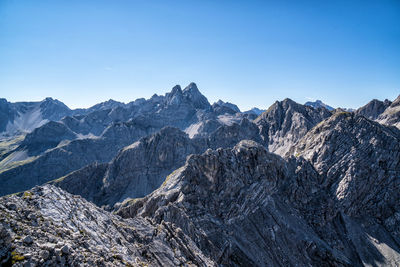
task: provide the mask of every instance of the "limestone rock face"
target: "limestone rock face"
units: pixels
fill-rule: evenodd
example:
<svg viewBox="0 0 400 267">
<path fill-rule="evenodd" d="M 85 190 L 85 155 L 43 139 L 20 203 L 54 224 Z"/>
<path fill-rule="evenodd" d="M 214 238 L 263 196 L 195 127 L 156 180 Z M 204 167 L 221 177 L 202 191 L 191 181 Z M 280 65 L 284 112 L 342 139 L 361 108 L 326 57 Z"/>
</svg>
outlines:
<svg viewBox="0 0 400 267">
<path fill-rule="evenodd" d="M 311 107 L 299 104 L 289 99 L 286 99 L 280 102 L 276 102 L 265 112 L 260 115 L 255 121 L 260 129 L 260 133 L 268 147 L 269 151 L 276 153 L 283 156 L 291 147 L 313 127 L 318 123 L 332 114 L 327 109 L 323 108 L 315 109 Z"/>
<path fill-rule="evenodd" d="M 11 265 L 20 266 L 29 265 L 52 266 L 174 266 L 191 264 L 197 266 L 214 266 L 213 262 L 202 254 L 195 244 L 183 232 L 166 222 L 155 226 L 142 218 L 128 219 L 123 219 L 99 208 L 78 196 L 73 196 L 56 187 L 49 185 L 45 185 L 25 192 L 20 196 L 13 196 L 0 198 L 0 265 L 5 266 Z"/>
<path fill-rule="evenodd" d="M 368 185 L 354 198 L 346 195 L 341 199 L 327 184 L 326 174 L 322 174 L 303 158 L 291 157 L 285 160 L 276 155 L 268 153 L 261 145 L 251 141 L 242 141 L 234 149 L 207 150 L 203 155 L 192 155 L 186 162 L 185 166 L 172 173 L 164 185 L 146 197 L 123 203 L 117 213 L 126 218 L 142 217 L 151 220 L 153 224 L 168 222 L 179 228 L 192 239 L 203 253 L 218 265 L 239 266 L 243 265 L 268 266 L 286 265 L 317 266 L 325 265 L 336 266 L 392 265 L 400 260 L 399 247 L 396 241 L 400 232 L 397 226 L 397 207 L 390 203 L 398 203 L 399 189 L 397 179 L 389 175 L 384 177 L 375 184 L 383 184 L 379 189 L 370 191 L 372 186 Z M 385 216 L 381 212 L 385 210 L 390 211 Z M 366 184 L 370 178 L 364 177 Z M 362 197 L 367 195 L 368 201 Z"/>
<path fill-rule="evenodd" d="M 385 109 L 391 105 L 391 103 L 389 100 L 381 101 L 374 99 L 364 106 L 356 110 L 356 114 L 362 115 L 363 116 L 369 119 L 374 120 L 378 118 L 380 114 L 382 114 L 385 110 Z"/>
<path fill-rule="evenodd" d="M 250 139 L 256 141 L 262 141 L 258 133 L 258 128 L 252 123 L 245 118 L 240 124 L 236 124 L 221 127 L 207 138 L 194 138 L 190 139 L 187 134 L 176 128 L 167 127 L 156 133 L 147 137 L 143 138 L 121 150 L 115 158 L 103 169 L 104 165 L 90 166 L 82 168 L 81 170 L 73 172 L 62 178 L 52 182 L 54 184 L 73 194 L 78 194 L 99 205 L 113 205 L 117 202 L 121 202 L 127 198 L 136 198 L 143 197 L 161 186 L 171 172 L 184 165 L 187 156 L 191 154 L 199 154 L 204 152 L 207 148 L 232 147 L 241 140 L 246 139 Z"/>
<path fill-rule="evenodd" d="M 183 165 L 188 155 L 192 154 L 201 153 L 205 148 L 206 143 L 193 141 L 183 132 L 176 128 L 166 127 L 157 133 L 141 140 L 125 148 L 111 161 L 103 179 L 102 195 L 97 202 L 101 205 L 104 204 L 113 204 L 118 201 L 121 201 L 128 197 L 136 198 L 145 196 L 160 186 L 169 173 Z"/>
<path fill-rule="evenodd" d="M 246 265 L 254 265 L 258 266 L 283 264 L 290 265 L 297 263 L 305 265 L 310 264 L 312 260 L 299 255 L 307 255 L 306 246 L 306 236 L 310 236 L 312 231 L 309 227 L 301 227 L 298 218 L 289 212 L 293 210 L 278 198 L 274 197 L 278 184 L 287 174 L 285 163 L 280 157 L 269 153 L 260 145 L 251 141 L 243 141 L 232 149 L 219 149 L 215 151 L 209 150 L 202 155 L 192 155 L 187 161 L 185 166 L 172 174 L 164 186 L 142 199 L 125 203 L 117 213 L 124 217 L 143 217 L 151 219 L 155 224 L 164 221 L 173 223 L 194 240 L 202 251 L 219 265 L 237 266 Z M 286 242 L 285 247 L 278 247 L 277 242 Z M 284 235 L 290 232 L 294 234 L 290 237 Z"/>
<path fill-rule="evenodd" d="M 355 114 L 345 112 L 336 114 L 321 123 L 304 136 L 290 153 L 296 156 L 300 156 L 310 161 L 318 172 L 325 177 L 323 184 L 328 187 L 333 195 L 341 204 L 348 214 L 360 216 L 368 214 L 383 220 L 393 215 L 395 206 L 400 200 L 399 196 L 390 190 L 398 191 L 400 172 L 400 131 L 393 127 L 386 127 Z"/>
<path fill-rule="evenodd" d="M 383 124 L 388 125 L 395 126 L 400 129 L 400 95 L 389 105 L 391 106 L 387 107 L 383 113 L 381 113 L 377 119 L 377 121 Z"/>
<path fill-rule="evenodd" d="M 211 134 L 210 134 L 208 139 L 209 147 L 214 149 L 222 147 L 223 148 L 227 148 L 232 147 L 242 140 L 252 140 L 260 143 L 264 143 L 259 133 L 258 127 L 253 123 L 248 120 L 249 119 L 244 118 L 240 123 L 235 123 L 229 126 L 225 125 L 220 127 L 215 131 Z"/>
<path fill-rule="evenodd" d="M 166 184 L 145 198 L 123 204 L 117 213 L 124 217 L 142 217 L 150 219 L 153 223 L 170 222 L 177 226 L 192 239 L 207 257 L 219 265 L 235 266 L 252 265 L 256 266 L 299 265 L 316 265 L 322 263 L 340 266 L 352 264 L 345 256 L 338 251 L 330 247 L 318 236 L 298 211 L 291 206 L 280 192 L 282 185 L 291 175 L 290 170 L 284 160 L 278 156 L 267 152 L 261 145 L 251 141 L 242 141 L 234 149 L 219 149 L 215 151 L 209 150 L 200 156 L 194 155 L 188 159 L 185 166 L 171 175 Z"/>
</svg>

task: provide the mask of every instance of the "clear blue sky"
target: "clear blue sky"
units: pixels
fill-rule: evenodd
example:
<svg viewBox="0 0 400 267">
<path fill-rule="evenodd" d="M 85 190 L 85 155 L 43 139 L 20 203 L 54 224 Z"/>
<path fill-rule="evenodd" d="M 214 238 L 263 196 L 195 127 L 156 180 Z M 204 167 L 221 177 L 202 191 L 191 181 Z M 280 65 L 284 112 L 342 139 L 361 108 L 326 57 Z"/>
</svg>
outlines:
<svg viewBox="0 0 400 267">
<path fill-rule="evenodd" d="M 265 109 L 276 100 L 281 100 L 287 97 L 302 103 L 310 99 L 320 99 L 333 106 L 356 107 L 363 105 L 373 98 L 384 99 L 394 99 L 400 92 L 400 0 L 356 1 L 222 1 L 200 0 L 196 1 L 72 0 L 0 0 L 0 97 L 5 97 L 10 101 L 39 100 L 49 96 L 59 99 L 71 107 L 87 107 L 110 98 L 125 102 L 141 97 L 149 97 L 154 93 L 163 94 L 177 84 L 184 86 L 193 80 L 212 103 L 220 99 L 238 104 L 242 110 L 255 106 Z"/>
</svg>

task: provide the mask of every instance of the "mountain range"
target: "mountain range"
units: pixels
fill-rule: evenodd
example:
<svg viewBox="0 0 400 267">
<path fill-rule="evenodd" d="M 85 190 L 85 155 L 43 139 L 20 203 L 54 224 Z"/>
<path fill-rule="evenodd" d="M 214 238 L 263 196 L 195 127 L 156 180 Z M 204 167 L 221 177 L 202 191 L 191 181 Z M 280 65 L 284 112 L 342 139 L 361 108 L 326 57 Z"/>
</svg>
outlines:
<svg viewBox="0 0 400 267">
<path fill-rule="evenodd" d="M 95 266 L 396 266 L 400 261 L 400 97 L 392 101 L 374 100 L 354 111 L 333 108 L 319 101 L 300 104 L 288 98 L 275 103 L 266 110 L 254 109 L 243 112 L 234 104 L 220 100 L 212 105 L 193 82 L 183 89 L 178 85 L 164 95 L 154 95 L 149 99 L 139 99 L 126 104 L 111 100 L 86 109 L 71 110 L 60 101 L 48 98 L 40 102 L 11 103 L 0 98 L 0 237 L 0 261 L 2 265 Z"/>
</svg>

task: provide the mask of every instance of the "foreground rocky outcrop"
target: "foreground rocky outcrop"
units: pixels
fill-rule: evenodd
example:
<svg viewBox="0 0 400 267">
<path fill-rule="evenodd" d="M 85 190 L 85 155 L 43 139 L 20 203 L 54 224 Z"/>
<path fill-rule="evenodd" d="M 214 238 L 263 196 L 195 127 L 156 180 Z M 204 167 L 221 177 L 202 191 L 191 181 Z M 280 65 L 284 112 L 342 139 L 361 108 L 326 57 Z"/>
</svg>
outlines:
<svg viewBox="0 0 400 267">
<path fill-rule="evenodd" d="M 45 185 L 25 192 L 20 196 L 0 197 L 0 266 L 144 266 L 214 266 L 213 262 L 203 255 L 193 242 L 179 229 L 168 223 L 152 225 L 143 218 L 123 219 L 99 208 L 78 196 L 73 196 L 58 188 L 50 185 Z"/>
</svg>

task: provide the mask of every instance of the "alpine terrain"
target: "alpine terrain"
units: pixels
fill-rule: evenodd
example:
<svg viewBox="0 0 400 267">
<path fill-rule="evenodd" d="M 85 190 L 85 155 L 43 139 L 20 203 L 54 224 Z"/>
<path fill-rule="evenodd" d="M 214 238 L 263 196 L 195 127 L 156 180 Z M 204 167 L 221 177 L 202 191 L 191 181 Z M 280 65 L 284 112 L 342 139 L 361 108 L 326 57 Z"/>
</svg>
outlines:
<svg viewBox="0 0 400 267">
<path fill-rule="evenodd" d="M 400 96 L 392 101 L 375 99 L 356 110 L 333 108 L 319 101 L 300 104 L 288 98 L 276 102 L 267 109 L 257 108 L 242 112 L 237 105 L 221 100 L 211 104 L 194 82 L 182 89 L 178 84 L 165 94 L 126 103 L 110 100 L 86 109 L 71 109 L 58 100 L 47 98 L 39 102 L 10 102 L 0 98 L 0 266 L 400 266 Z"/>
</svg>

